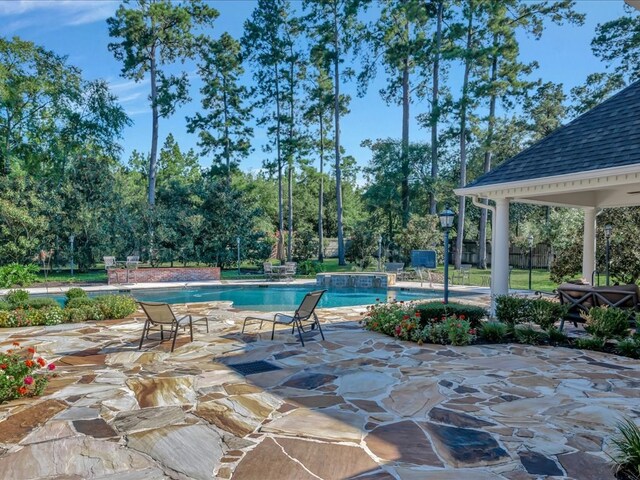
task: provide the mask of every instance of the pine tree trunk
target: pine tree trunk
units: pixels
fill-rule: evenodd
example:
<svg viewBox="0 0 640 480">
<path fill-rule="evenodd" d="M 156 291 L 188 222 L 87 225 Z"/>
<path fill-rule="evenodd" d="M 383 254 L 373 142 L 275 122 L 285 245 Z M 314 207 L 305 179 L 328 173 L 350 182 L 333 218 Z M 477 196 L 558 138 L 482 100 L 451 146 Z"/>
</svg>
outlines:
<svg viewBox="0 0 640 480">
<path fill-rule="evenodd" d="M 487 146 L 484 157 L 484 173 L 490 172 L 492 159 L 493 138 L 495 122 L 496 100 L 496 93 L 492 87 L 490 99 L 488 120 L 487 141 Z M 483 269 L 487 269 L 487 253 L 486 249 L 487 231 L 487 223 L 488 209 L 481 209 L 480 215 L 479 234 L 479 245 L 478 268 Z M 498 60 L 495 54 L 492 61 L 490 81 L 492 86 L 494 86 L 497 78 L 497 66 Z M 494 47 L 496 43 L 496 39 L 494 35 Z M 486 203 L 485 198 L 480 201 Z"/>
<path fill-rule="evenodd" d="M 318 205 L 318 236 L 319 242 L 318 261 L 323 263 L 324 259 L 323 241 L 324 243 L 323 220 L 323 207 L 324 185 L 323 171 L 324 159 L 324 135 L 323 112 L 321 109 L 319 117 L 320 137 L 320 166 L 319 164 L 320 179 Z"/>
<path fill-rule="evenodd" d="M 465 65 L 462 92 L 460 118 L 460 187 L 466 186 L 466 147 L 468 88 L 471 65 L 472 34 L 473 20 L 473 1 L 470 0 L 468 5 L 469 11 L 469 16 L 467 34 Z M 466 206 L 466 196 L 460 196 L 459 199 L 456 247 L 454 262 L 456 268 L 459 269 L 462 263 L 462 255 L 464 235 L 464 226 Z"/>
<path fill-rule="evenodd" d="M 435 194 L 435 186 L 438 175 L 438 132 L 439 110 L 439 75 L 440 55 L 442 35 L 443 7 L 443 0 L 438 1 L 437 19 L 436 44 L 433 68 L 431 130 L 431 171 L 432 189 L 429 195 L 429 212 L 434 216 L 437 212 L 437 200 Z"/>
<path fill-rule="evenodd" d="M 293 233 L 293 172 L 294 168 L 293 164 L 294 134 L 294 112 L 295 108 L 294 95 L 294 57 L 292 48 L 290 52 L 291 57 L 290 61 L 289 96 L 290 113 L 289 122 L 288 176 L 288 233 L 287 256 L 287 261 L 292 262 Z"/>
<path fill-rule="evenodd" d="M 150 73 L 151 94 L 152 112 L 152 137 L 148 177 L 148 202 L 152 209 L 155 204 L 155 191 L 156 181 L 157 159 L 158 127 L 159 113 L 157 103 L 157 73 L 156 66 L 155 47 L 151 50 Z"/>
<path fill-rule="evenodd" d="M 279 64 L 274 65 L 275 75 L 276 111 L 276 136 L 277 158 L 278 182 L 278 246 L 277 251 L 278 259 L 282 262 L 284 251 L 284 224 L 283 201 L 282 157 L 281 154 L 281 126 L 280 103 L 279 74 Z"/>
<path fill-rule="evenodd" d="M 410 173 L 409 162 L 409 125 L 410 103 L 409 66 L 409 58 L 405 57 L 403 60 L 402 85 L 402 172 L 401 199 L 402 197 L 402 225 L 405 229 L 409 221 L 410 209 L 409 186 L 409 177 Z M 407 41 L 409 36 L 409 24 L 407 20 L 405 27 L 405 34 Z"/>
<path fill-rule="evenodd" d="M 345 251 L 343 225 L 343 213 L 342 190 L 340 140 L 340 89 L 339 91 L 340 80 L 339 63 L 340 65 L 339 45 L 340 47 L 338 24 L 337 0 L 333 1 L 333 45 L 335 53 L 334 56 L 334 106 L 335 143 L 336 196 L 337 218 L 338 263 L 342 266 L 346 265 L 345 258 Z"/>
</svg>

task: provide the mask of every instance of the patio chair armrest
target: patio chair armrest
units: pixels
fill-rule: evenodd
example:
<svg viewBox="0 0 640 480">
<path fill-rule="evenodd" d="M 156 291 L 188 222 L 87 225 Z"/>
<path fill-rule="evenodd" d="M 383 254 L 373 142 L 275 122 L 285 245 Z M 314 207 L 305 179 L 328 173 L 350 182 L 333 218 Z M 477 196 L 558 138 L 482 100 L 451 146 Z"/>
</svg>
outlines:
<svg viewBox="0 0 640 480">
<path fill-rule="evenodd" d="M 186 315 L 185 315 L 179 318 L 176 318 L 178 324 L 181 325 L 182 323 L 191 322 L 192 322 L 192 315 L 190 314 Z"/>
</svg>

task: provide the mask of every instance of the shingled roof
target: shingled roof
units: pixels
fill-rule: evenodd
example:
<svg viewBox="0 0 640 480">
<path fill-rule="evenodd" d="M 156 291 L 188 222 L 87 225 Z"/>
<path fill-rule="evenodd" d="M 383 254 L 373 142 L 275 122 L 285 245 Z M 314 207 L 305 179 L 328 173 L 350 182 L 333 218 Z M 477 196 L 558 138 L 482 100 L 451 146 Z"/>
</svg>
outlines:
<svg viewBox="0 0 640 480">
<path fill-rule="evenodd" d="M 637 81 L 566 125 L 559 128 L 549 135 L 506 161 L 498 167 L 467 184 L 465 188 L 486 186 L 509 183 L 630 165 L 640 163 L 640 81 Z"/>
</svg>

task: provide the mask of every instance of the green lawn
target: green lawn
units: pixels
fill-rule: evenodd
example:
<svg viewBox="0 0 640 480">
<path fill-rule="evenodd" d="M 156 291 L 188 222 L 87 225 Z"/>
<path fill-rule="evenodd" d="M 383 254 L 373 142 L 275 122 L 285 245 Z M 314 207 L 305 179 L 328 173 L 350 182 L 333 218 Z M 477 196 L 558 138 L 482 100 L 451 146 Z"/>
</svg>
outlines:
<svg viewBox="0 0 640 480">
<path fill-rule="evenodd" d="M 76 271 L 72 277 L 68 269 L 49 273 L 48 282 L 61 282 L 70 284 L 81 283 L 107 283 L 106 271 L 100 267 L 87 272 L 80 273 Z M 222 271 L 222 280 L 262 278 L 261 269 L 250 263 L 242 263 L 241 268 L 242 273 L 239 277 L 236 269 L 227 269 Z M 549 274 L 547 270 L 535 269 L 532 272 L 532 289 L 550 292 L 555 289 L 557 285 L 549 279 Z M 513 269 L 511 276 L 510 289 L 528 289 L 528 270 Z M 324 272 L 345 272 L 360 271 L 353 263 L 341 267 L 335 258 L 325 259 L 323 266 Z M 470 280 L 466 284 L 475 285 L 487 285 L 482 278 L 490 276 L 490 270 L 480 270 L 473 267 L 470 272 Z M 45 278 L 41 272 L 38 276 L 38 283 L 45 283 Z M 366 269 L 370 271 L 377 271 L 377 263 Z M 451 266 L 449 271 L 452 278 L 455 271 Z M 436 271 L 443 273 L 443 266 L 439 266 Z M 161 266 L 170 266 L 166 264 Z"/>
</svg>

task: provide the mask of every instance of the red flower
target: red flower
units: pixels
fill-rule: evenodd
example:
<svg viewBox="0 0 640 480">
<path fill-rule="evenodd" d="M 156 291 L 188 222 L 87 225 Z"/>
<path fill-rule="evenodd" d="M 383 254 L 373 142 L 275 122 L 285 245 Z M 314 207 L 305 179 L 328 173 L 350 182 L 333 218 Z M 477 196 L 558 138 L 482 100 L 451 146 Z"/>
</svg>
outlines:
<svg viewBox="0 0 640 480">
<path fill-rule="evenodd" d="M 407 316 L 406 314 L 403 316 L 403 320 L 408 320 L 410 318 L 408 314 Z"/>
<path fill-rule="evenodd" d="M 18 394 L 22 396 L 25 395 L 26 395 L 27 391 L 28 391 L 26 387 L 22 386 L 17 389 L 18 390 Z"/>
<path fill-rule="evenodd" d="M 473 328 L 469 330 L 469 334 L 474 335 L 476 334 L 476 329 L 473 329 Z"/>
<path fill-rule="evenodd" d="M 399 325 L 397 327 L 396 325 L 395 331 L 398 336 L 400 334 L 402 329 L 401 328 Z"/>
<path fill-rule="evenodd" d="M 42 367 L 46 366 L 46 361 L 42 358 L 38 358 L 37 361 L 38 364 Z"/>
<path fill-rule="evenodd" d="M 48 367 L 49 370 L 53 370 L 57 367 L 53 364 L 49 364 Z"/>
<path fill-rule="evenodd" d="M 31 360 L 26 360 L 25 363 L 26 366 L 31 368 L 32 367 L 34 366 L 34 362 Z"/>
<path fill-rule="evenodd" d="M 13 352 L 12 348 L 11 350 L 10 348 L 8 351 L 7 349 L 7 354 L 12 354 Z"/>
<path fill-rule="evenodd" d="M 420 318 L 421 316 L 420 312 L 415 312 L 415 316 L 416 318 Z"/>
<path fill-rule="evenodd" d="M 31 347 L 27 347 L 29 348 L 27 349 L 29 353 L 34 354 L 36 352 L 35 348 Z"/>
<path fill-rule="evenodd" d="M 0 364 L 0 369 L 5 370 L 7 368 L 7 364 Z"/>
<path fill-rule="evenodd" d="M 24 378 L 24 383 L 27 385 L 29 385 L 33 384 L 34 380 L 33 377 L 29 376 L 28 376 Z"/>
<path fill-rule="evenodd" d="M 460 320 L 465 320 L 465 318 L 466 318 L 464 314 L 462 314 L 459 316 Z"/>
</svg>

